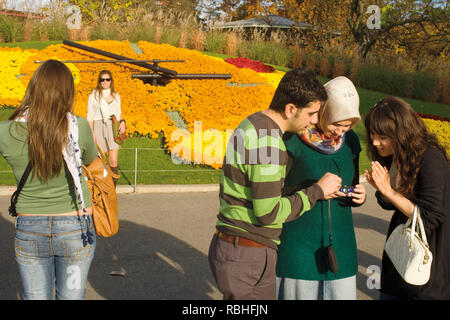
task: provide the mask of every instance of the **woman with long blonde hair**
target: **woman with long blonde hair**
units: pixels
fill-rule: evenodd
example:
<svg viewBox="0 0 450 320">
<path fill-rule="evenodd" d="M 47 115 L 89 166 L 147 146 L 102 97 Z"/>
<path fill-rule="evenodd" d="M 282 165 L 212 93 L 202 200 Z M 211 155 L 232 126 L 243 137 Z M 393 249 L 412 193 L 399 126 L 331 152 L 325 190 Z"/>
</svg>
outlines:
<svg viewBox="0 0 450 320">
<path fill-rule="evenodd" d="M 97 81 L 96 87 L 90 95 L 88 100 L 87 113 L 87 119 L 94 135 L 95 141 L 103 152 L 108 154 L 108 159 L 111 170 L 118 175 L 118 153 L 120 145 L 114 142 L 112 116 L 116 117 L 117 121 L 120 121 L 119 132 L 121 135 L 126 129 L 125 121 L 121 116 L 121 98 L 114 88 L 114 80 L 112 74 L 109 70 L 104 70 L 99 73 Z M 115 185 L 119 179 L 113 178 Z"/>
<path fill-rule="evenodd" d="M 28 166 L 32 170 L 25 182 L 16 202 L 16 213 L 15 254 L 22 282 L 24 299 L 53 299 L 54 288 L 56 292 L 56 299 L 84 299 L 87 276 L 96 249 L 95 229 L 93 224 L 90 195 L 87 185 L 81 174 L 81 166 L 90 164 L 96 157 L 98 153 L 88 122 L 80 117 L 75 117 L 72 113 L 74 101 L 74 85 L 72 73 L 63 63 L 55 60 L 48 60 L 39 66 L 29 82 L 23 101 L 7 121 L 0 122 L 0 153 L 12 167 L 17 183 L 21 178 Z"/>
</svg>

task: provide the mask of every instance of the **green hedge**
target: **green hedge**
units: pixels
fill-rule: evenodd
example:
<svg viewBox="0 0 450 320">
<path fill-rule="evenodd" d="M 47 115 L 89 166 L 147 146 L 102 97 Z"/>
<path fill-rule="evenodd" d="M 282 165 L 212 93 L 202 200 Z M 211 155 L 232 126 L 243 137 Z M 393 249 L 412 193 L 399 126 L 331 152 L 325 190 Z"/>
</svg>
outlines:
<svg viewBox="0 0 450 320">
<path fill-rule="evenodd" d="M 378 65 L 362 65 L 359 69 L 357 75 L 356 83 L 359 87 L 403 97 L 409 97 L 420 100 L 427 101 L 431 101 L 434 95 L 437 78 L 431 75 L 423 73 L 408 73 L 399 71 L 395 71 L 386 67 Z"/>
</svg>

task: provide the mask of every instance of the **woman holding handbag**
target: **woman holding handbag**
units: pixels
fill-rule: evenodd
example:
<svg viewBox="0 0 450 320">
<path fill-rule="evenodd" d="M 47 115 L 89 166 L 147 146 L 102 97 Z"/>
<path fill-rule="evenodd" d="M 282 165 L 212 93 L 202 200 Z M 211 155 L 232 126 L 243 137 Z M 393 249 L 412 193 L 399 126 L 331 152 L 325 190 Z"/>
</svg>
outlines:
<svg viewBox="0 0 450 320">
<path fill-rule="evenodd" d="M 113 121 L 119 121 L 118 133 L 121 135 L 125 133 L 126 129 L 126 125 L 125 120 L 121 118 L 121 100 L 120 96 L 115 90 L 113 77 L 111 72 L 107 70 L 103 70 L 99 74 L 96 87 L 90 95 L 88 100 L 87 113 L 87 119 L 94 135 L 96 142 L 104 154 L 108 153 L 108 157 L 110 168 L 118 176 L 118 153 L 120 146 L 114 139 L 113 128 Z M 117 184 L 118 178 L 114 178 L 114 183 Z"/>
<path fill-rule="evenodd" d="M 17 216 L 14 250 L 22 282 L 24 299 L 52 299 L 55 287 L 56 299 L 83 299 L 89 270 L 96 247 L 96 236 L 92 216 L 90 193 L 85 180 L 81 174 L 82 164 L 88 165 L 96 159 L 98 151 L 87 120 L 72 114 L 75 90 L 72 73 L 63 63 L 55 60 L 48 60 L 39 66 L 29 82 L 23 101 L 7 121 L 0 122 L 0 153 L 11 166 L 17 181 L 21 180 L 18 189 L 18 197 L 13 197 L 10 213 Z"/>
<path fill-rule="evenodd" d="M 351 207 L 362 205 L 365 201 L 365 187 L 359 183 L 359 155 L 361 148 L 359 140 L 352 128 L 360 121 L 359 106 L 359 96 L 352 82 L 345 77 L 337 77 L 324 85 L 328 95 L 328 100 L 320 109 L 318 123 L 304 132 L 289 137 L 285 134 L 287 151 L 292 157 L 292 168 L 287 175 L 285 183 L 285 191 L 303 188 L 314 183 L 326 172 L 331 172 L 341 177 L 343 185 L 355 187 L 353 191 L 336 193 L 331 200 L 319 200 L 313 208 L 294 221 L 284 224 L 278 249 L 277 276 L 277 295 L 279 299 L 312 300 L 356 300 L 356 274 L 358 269 L 356 241 Z"/>
<path fill-rule="evenodd" d="M 450 299 L 450 249 L 449 245 L 450 233 L 450 183 L 449 164 L 445 148 L 440 144 L 435 136 L 428 131 L 423 121 L 415 112 L 410 105 L 400 98 L 392 97 L 387 97 L 380 100 L 367 114 L 365 118 L 365 123 L 368 140 L 368 152 L 372 159 L 371 170 L 367 170 L 365 174 L 368 182 L 376 189 L 376 197 L 381 207 L 386 210 L 395 210 L 388 229 L 387 238 L 391 235 L 396 227 L 413 217 L 415 208 L 419 210 L 429 248 L 432 254 L 431 270 L 428 282 L 423 285 L 412 285 L 404 280 L 385 251 L 382 258 L 381 285 L 381 299 Z"/>
</svg>

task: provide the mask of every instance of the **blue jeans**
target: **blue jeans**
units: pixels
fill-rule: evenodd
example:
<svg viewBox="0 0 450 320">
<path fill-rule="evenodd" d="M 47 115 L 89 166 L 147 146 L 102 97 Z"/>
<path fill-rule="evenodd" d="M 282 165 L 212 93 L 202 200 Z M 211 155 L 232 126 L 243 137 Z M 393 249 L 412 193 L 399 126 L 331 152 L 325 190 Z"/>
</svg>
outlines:
<svg viewBox="0 0 450 320">
<path fill-rule="evenodd" d="M 91 245 L 83 246 L 82 231 L 86 234 L 86 223 L 83 217 L 71 216 L 18 216 L 16 222 L 15 245 L 15 254 L 18 265 L 23 287 L 23 300 L 34 300 L 53 299 L 53 293 L 55 288 L 55 298 L 75 300 L 84 298 L 88 272 L 94 256 L 96 246 L 95 231 L 92 216 L 88 217 L 90 221 L 89 231 L 94 234 L 94 241 Z"/>
<path fill-rule="evenodd" d="M 277 277 L 277 296 L 278 300 L 356 300 L 356 276 L 355 276 L 334 280 L 307 280 L 284 278 Z"/>
</svg>

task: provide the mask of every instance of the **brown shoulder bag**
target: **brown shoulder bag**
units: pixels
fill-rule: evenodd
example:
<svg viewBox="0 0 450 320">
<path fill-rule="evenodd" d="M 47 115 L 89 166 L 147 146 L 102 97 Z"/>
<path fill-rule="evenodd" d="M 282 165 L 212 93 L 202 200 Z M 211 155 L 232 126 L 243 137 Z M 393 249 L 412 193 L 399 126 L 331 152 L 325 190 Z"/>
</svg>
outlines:
<svg viewBox="0 0 450 320">
<path fill-rule="evenodd" d="M 87 166 L 83 165 L 84 173 L 87 178 L 87 183 L 90 190 L 91 196 L 94 223 L 97 234 L 104 237 L 110 237 L 116 234 L 119 228 L 118 213 L 118 203 L 113 178 L 118 178 L 119 176 L 112 172 L 101 149 L 97 147 L 100 155 L 90 164 Z"/>
</svg>

